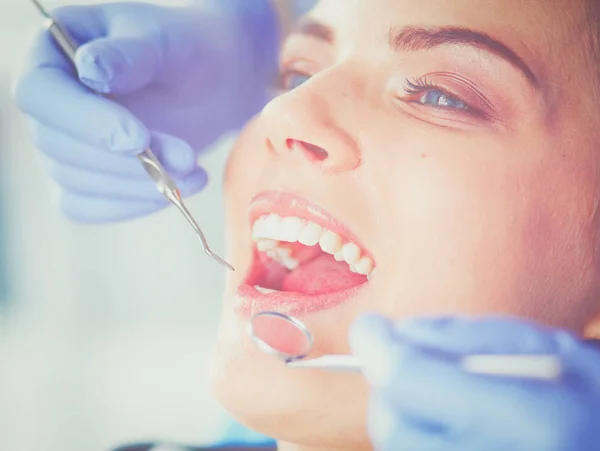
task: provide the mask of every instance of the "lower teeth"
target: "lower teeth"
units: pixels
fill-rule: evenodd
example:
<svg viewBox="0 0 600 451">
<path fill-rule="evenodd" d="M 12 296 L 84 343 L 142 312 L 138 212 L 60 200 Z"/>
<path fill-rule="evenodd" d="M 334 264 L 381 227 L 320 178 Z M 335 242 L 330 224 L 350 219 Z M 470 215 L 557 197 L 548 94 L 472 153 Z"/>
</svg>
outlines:
<svg viewBox="0 0 600 451">
<path fill-rule="evenodd" d="M 281 265 L 285 267 L 290 271 L 296 269 L 299 265 L 299 261 L 295 259 L 290 256 L 291 252 L 289 249 L 283 248 L 275 248 L 269 250 L 265 252 L 267 256 Z"/>
<path fill-rule="evenodd" d="M 277 292 L 279 291 L 267 288 L 257 285 L 255 285 L 254 288 L 258 291 L 263 294 L 267 294 Z"/>
</svg>

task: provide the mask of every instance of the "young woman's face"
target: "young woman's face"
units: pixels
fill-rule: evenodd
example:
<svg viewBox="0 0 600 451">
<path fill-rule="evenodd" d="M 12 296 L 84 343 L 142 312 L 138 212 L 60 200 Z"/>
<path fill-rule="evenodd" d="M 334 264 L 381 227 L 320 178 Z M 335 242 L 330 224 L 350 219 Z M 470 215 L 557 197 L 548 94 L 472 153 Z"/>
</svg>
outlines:
<svg viewBox="0 0 600 451">
<path fill-rule="evenodd" d="M 250 314 L 264 310 L 287 311 L 305 322 L 315 337 L 317 348 L 313 355 L 348 352 L 348 327 L 364 311 L 376 311 L 394 318 L 435 314 L 513 314 L 580 331 L 598 311 L 597 210 L 600 190 L 599 125 L 592 78 L 579 37 L 585 21 L 583 6 L 572 0 L 323 0 L 285 44 L 280 61 L 286 91 L 274 99 L 246 129 L 230 159 L 226 177 L 229 259 L 237 269 L 228 279 L 220 336 L 214 363 L 214 387 L 219 398 L 243 423 L 285 441 L 346 447 L 366 447 L 365 411 L 368 389 L 361 376 L 289 369 L 256 349 L 245 334 Z"/>
</svg>

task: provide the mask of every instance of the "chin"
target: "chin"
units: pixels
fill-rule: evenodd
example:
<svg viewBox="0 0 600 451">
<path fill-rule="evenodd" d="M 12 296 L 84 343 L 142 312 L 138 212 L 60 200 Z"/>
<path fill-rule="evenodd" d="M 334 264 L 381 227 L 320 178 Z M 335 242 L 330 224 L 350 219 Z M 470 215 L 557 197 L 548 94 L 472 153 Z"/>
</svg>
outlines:
<svg viewBox="0 0 600 451">
<path fill-rule="evenodd" d="M 315 370 L 296 370 L 285 367 L 282 362 L 257 350 L 245 335 L 247 319 L 243 316 L 224 312 L 216 348 L 211 361 L 210 380 L 212 392 L 216 399 L 237 421 L 253 430 L 280 441 L 316 447 L 352 449 L 361 450 L 370 449 L 366 428 L 366 410 L 369 388 L 361 375 L 328 373 Z M 232 302 L 228 297 L 225 304 Z"/>
</svg>

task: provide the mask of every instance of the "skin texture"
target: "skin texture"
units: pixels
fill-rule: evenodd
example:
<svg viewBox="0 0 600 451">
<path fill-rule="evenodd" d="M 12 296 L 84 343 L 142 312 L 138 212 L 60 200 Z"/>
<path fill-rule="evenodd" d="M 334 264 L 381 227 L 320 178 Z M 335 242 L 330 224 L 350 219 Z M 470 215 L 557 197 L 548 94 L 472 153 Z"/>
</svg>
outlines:
<svg viewBox="0 0 600 451">
<path fill-rule="evenodd" d="M 309 15 L 332 28 L 333 42 L 292 34 L 282 52 L 282 68 L 309 75 L 301 85 L 275 98 L 246 128 L 230 158 L 226 176 L 228 259 L 237 269 L 227 282 L 220 335 L 212 364 L 214 394 L 242 423 L 280 440 L 283 450 L 370 450 L 365 423 L 368 388 L 361 376 L 290 370 L 256 350 L 246 336 L 246 319 L 234 313 L 235 292 L 249 266 L 252 246 L 247 210 L 250 199 L 263 190 L 279 189 L 300 195 L 324 208 L 353 231 L 376 259 L 377 275 L 358 296 L 342 306 L 301 317 L 316 337 L 317 353 L 348 353 L 348 328 L 356 317 L 366 311 L 375 311 L 393 318 L 438 314 L 510 314 L 583 333 L 600 313 L 598 246 L 600 186 L 598 148 L 600 129 L 593 92 L 595 79 L 577 32 L 585 21 L 583 3 L 572 0 L 420 0 L 323 0 Z M 517 53 L 538 80 L 535 89 L 520 70 L 486 49 L 446 44 L 429 50 L 393 51 L 387 43 L 388 32 L 409 26 L 464 27 L 488 34 Z M 406 92 L 406 79 L 425 81 L 484 112 L 483 116 L 463 110 L 436 106 Z M 287 145 L 287 139 L 301 140 L 325 149 L 327 158 L 317 164 Z"/>
</svg>

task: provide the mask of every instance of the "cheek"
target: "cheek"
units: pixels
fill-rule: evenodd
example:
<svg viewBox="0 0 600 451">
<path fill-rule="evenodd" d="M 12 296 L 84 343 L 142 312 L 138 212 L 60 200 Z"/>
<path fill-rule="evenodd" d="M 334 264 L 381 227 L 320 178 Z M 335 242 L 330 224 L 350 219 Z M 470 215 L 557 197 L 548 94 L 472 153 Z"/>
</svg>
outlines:
<svg viewBox="0 0 600 451">
<path fill-rule="evenodd" d="M 384 156 L 372 168 L 372 176 L 378 186 L 377 191 L 383 195 L 389 227 L 403 231 L 400 238 L 407 247 L 430 260 L 436 260 L 436 255 L 443 255 L 446 260 L 462 260 L 466 257 L 488 252 L 500 243 L 526 233 L 532 218 L 527 208 L 529 200 L 524 197 L 520 175 L 521 169 L 511 163 L 509 158 L 497 158 L 503 154 L 503 149 L 492 149 L 490 143 L 478 143 L 476 138 L 467 144 L 464 139 L 442 139 L 414 134 L 405 138 L 400 146 L 378 145 L 378 149 L 387 149 Z"/>
<path fill-rule="evenodd" d="M 260 142 L 257 121 L 257 117 L 248 123 L 238 138 L 229 156 L 226 167 L 224 180 L 225 192 L 228 201 L 232 200 L 237 192 L 245 189 L 247 185 L 253 178 L 248 176 L 250 174 L 256 174 L 263 167 L 267 153 L 264 147 L 264 142 Z"/>
<path fill-rule="evenodd" d="M 365 163 L 365 177 L 371 181 L 373 193 L 380 197 L 378 207 L 384 211 L 387 219 L 382 225 L 395 244 L 389 253 L 387 263 L 395 275 L 395 299 L 406 299 L 403 309 L 411 309 L 410 313 L 434 313 L 460 311 L 475 313 L 503 313 L 540 316 L 557 296 L 564 296 L 580 277 L 576 272 L 585 266 L 587 238 L 575 229 L 583 227 L 584 212 L 570 207 L 581 194 L 576 178 L 564 170 L 564 162 L 549 161 L 553 149 L 538 147 L 523 149 L 488 140 L 455 136 L 447 132 L 439 135 L 434 132 L 420 133 L 417 127 L 405 135 L 370 143 L 380 154 Z"/>
<path fill-rule="evenodd" d="M 260 191 L 260 181 L 269 176 L 268 165 L 269 152 L 265 149 L 264 136 L 261 138 L 255 119 L 248 124 L 237 140 L 229 156 L 224 176 L 224 195 L 227 218 L 226 224 L 228 232 L 227 239 L 229 247 L 238 245 L 238 240 L 242 238 L 247 239 L 250 235 L 250 225 L 248 221 L 247 210 L 252 198 Z"/>
</svg>

